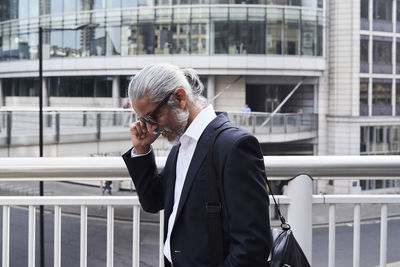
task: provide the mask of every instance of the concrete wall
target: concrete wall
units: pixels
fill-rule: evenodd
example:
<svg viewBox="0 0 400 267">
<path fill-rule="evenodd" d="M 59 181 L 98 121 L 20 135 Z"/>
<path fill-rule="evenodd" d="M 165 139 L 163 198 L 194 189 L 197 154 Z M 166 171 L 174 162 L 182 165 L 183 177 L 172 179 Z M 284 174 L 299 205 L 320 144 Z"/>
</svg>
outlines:
<svg viewBox="0 0 400 267">
<path fill-rule="evenodd" d="M 355 117 L 359 115 L 359 74 L 360 30 L 360 0 L 349 1 L 347 0 L 338 0 L 334 1 L 329 1 L 329 64 L 329 104 L 328 115 L 332 120 L 328 119 L 327 126 L 327 141 L 323 142 L 319 139 L 319 143 L 328 143 L 327 155 L 359 155 L 360 152 L 359 143 L 360 128 L 358 123 L 347 123 L 335 121 L 335 118 L 346 117 Z M 321 147 L 319 151 L 323 154 L 325 149 Z M 325 134 L 320 131 L 321 137 Z"/>
<path fill-rule="evenodd" d="M 242 109 L 245 104 L 246 86 L 245 77 L 241 78 L 233 84 L 232 83 L 238 76 L 216 76 L 215 81 L 215 95 L 219 94 L 221 91 L 225 91 L 215 100 L 215 106 L 214 106 L 216 110 L 225 111 L 241 112 Z M 228 89 L 224 90 L 230 84 L 232 85 Z"/>
</svg>

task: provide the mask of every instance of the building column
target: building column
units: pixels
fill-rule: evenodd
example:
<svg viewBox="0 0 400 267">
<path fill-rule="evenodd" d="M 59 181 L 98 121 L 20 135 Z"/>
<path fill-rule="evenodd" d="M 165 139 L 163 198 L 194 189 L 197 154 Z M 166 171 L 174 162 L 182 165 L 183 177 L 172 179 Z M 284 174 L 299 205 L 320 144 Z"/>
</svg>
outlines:
<svg viewBox="0 0 400 267">
<path fill-rule="evenodd" d="M 215 95 L 215 77 L 214 75 L 210 75 L 208 76 L 207 85 L 207 100 L 210 101 Z M 209 103 L 213 105 L 214 105 L 214 101 L 213 101 Z"/>
<path fill-rule="evenodd" d="M 2 87 L 3 83 L 1 78 L 0 81 L 0 106 L 1 108 L 4 104 L 5 106 L 5 98 L 3 90 L 3 85 Z"/>
<path fill-rule="evenodd" d="M 42 84 L 42 89 L 43 103 L 43 107 L 45 107 L 49 106 L 48 88 L 48 82 L 47 84 L 48 78 L 43 77 Z"/>
<path fill-rule="evenodd" d="M 120 78 L 119 76 L 115 76 L 113 77 L 112 88 L 112 107 L 114 108 L 118 108 L 121 106 L 120 95 Z"/>
</svg>

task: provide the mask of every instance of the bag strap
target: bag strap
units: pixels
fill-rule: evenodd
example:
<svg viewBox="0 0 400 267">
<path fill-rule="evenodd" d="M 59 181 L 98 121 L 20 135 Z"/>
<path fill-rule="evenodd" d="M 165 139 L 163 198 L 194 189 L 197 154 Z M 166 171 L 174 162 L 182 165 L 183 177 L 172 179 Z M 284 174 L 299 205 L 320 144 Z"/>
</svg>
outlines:
<svg viewBox="0 0 400 267">
<path fill-rule="evenodd" d="M 219 192 L 217 180 L 217 176 L 216 171 L 214 165 L 214 158 L 213 154 L 214 150 L 214 145 L 217 137 L 225 130 L 232 128 L 236 128 L 238 127 L 227 125 L 222 125 L 215 133 L 209 145 L 209 148 L 206 160 L 207 160 L 207 175 L 206 182 L 207 180 L 206 202 L 205 204 L 207 213 L 208 221 L 209 243 L 210 252 L 211 256 L 211 266 L 217 266 L 222 263 L 224 259 L 223 246 L 222 221 L 221 215 L 222 207 Z"/>
<path fill-rule="evenodd" d="M 267 177 L 266 178 L 266 182 L 268 186 L 269 190 L 270 193 L 272 197 L 275 204 L 275 208 L 278 214 L 279 218 L 281 222 L 281 228 L 284 230 L 288 230 L 290 229 L 290 225 L 286 223 L 286 221 L 284 217 L 281 213 L 279 205 L 276 200 L 272 191 L 272 188 L 269 181 Z"/>
</svg>

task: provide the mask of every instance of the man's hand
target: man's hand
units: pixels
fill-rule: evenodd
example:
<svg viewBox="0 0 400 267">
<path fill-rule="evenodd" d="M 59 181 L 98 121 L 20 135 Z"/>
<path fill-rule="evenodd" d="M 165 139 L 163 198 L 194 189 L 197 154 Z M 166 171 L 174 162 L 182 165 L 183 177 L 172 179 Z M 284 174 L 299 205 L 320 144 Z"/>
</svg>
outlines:
<svg viewBox="0 0 400 267">
<path fill-rule="evenodd" d="M 153 125 L 149 124 L 138 121 L 136 122 L 131 124 L 130 129 L 130 136 L 137 155 L 144 154 L 148 153 L 150 150 L 150 145 L 158 138 L 160 134 L 153 134 L 153 131 L 159 126 L 155 125 Z"/>
</svg>

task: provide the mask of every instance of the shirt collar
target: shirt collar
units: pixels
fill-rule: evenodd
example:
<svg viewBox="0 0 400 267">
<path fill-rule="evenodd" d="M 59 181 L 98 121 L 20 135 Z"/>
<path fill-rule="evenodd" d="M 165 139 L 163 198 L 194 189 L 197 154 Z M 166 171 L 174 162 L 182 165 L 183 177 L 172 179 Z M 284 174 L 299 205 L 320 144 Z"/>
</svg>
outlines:
<svg viewBox="0 0 400 267">
<path fill-rule="evenodd" d="M 197 141 L 199 140 L 201 136 L 205 129 L 212 120 L 216 118 L 216 115 L 212 105 L 209 105 L 200 112 L 195 118 L 189 126 L 183 135 L 180 139 L 181 142 L 188 137 Z"/>
</svg>

